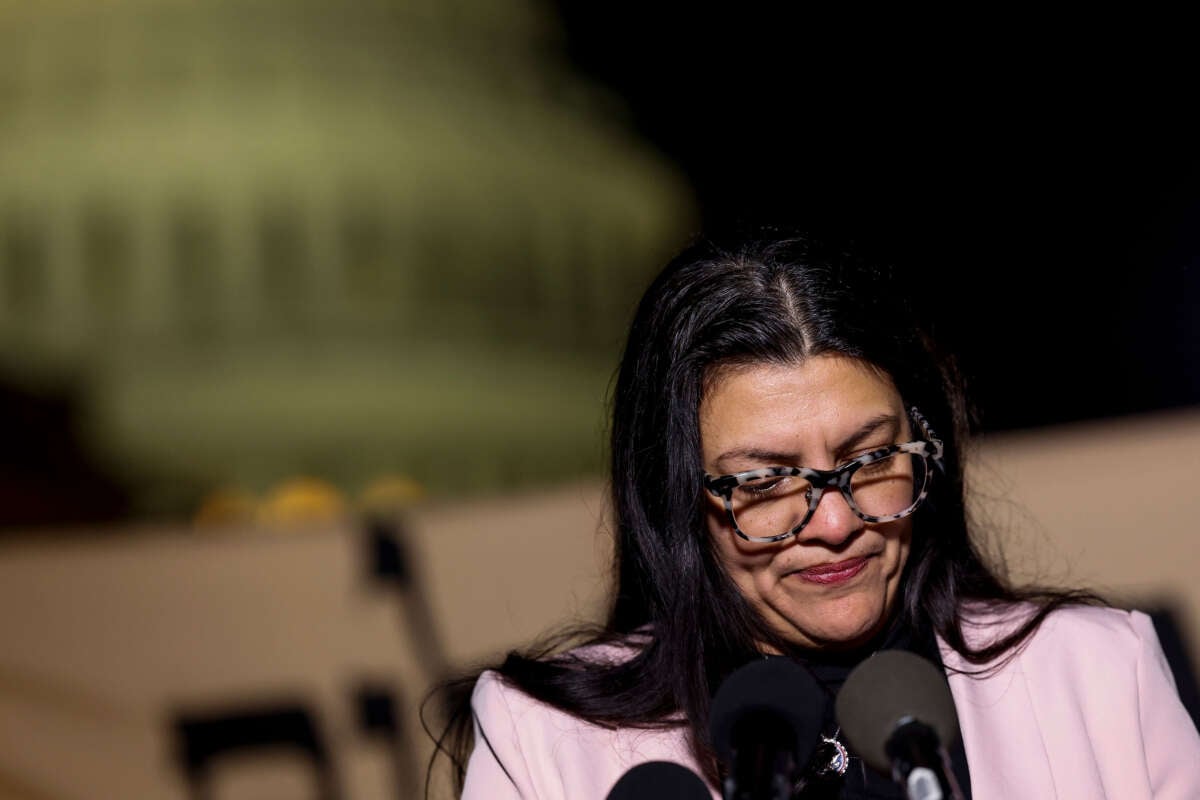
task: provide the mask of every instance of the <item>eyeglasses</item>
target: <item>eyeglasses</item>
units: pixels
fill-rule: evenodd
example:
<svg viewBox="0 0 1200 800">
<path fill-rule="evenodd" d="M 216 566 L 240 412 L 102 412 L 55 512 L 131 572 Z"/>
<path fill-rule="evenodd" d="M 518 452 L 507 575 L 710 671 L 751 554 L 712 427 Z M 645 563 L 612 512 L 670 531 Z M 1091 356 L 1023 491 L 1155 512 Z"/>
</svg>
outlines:
<svg viewBox="0 0 1200 800">
<path fill-rule="evenodd" d="M 924 440 L 891 445 L 871 451 L 829 470 L 821 470 L 804 467 L 769 467 L 721 476 L 704 475 L 704 484 L 710 493 L 721 499 L 736 533 L 747 541 L 762 543 L 776 542 L 798 534 L 810 520 L 827 488 L 839 490 L 853 512 L 866 522 L 881 523 L 900 519 L 912 514 L 928 495 L 930 480 L 930 459 L 937 468 L 942 469 L 943 443 L 937 438 L 922 415 L 913 406 L 909 414 Z"/>
</svg>

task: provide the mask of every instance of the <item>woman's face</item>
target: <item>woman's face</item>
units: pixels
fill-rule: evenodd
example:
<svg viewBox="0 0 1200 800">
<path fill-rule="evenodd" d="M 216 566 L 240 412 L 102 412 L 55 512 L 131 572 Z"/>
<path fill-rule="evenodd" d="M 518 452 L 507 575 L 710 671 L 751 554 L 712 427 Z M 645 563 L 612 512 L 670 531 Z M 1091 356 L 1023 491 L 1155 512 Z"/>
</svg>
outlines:
<svg viewBox="0 0 1200 800">
<path fill-rule="evenodd" d="M 809 522 L 797 535 L 774 543 L 753 543 L 736 535 L 720 499 L 707 492 L 707 525 L 725 569 L 747 599 L 786 640 L 805 647 L 843 649 L 862 645 L 882 629 L 895 603 L 901 576 L 911 546 L 912 516 L 886 523 L 867 523 L 857 516 L 837 490 L 826 490 Z M 722 475 L 771 466 L 801 466 L 828 470 L 867 451 L 913 438 L 900 396 L 892 383 L 856 359 L 826 354 L 792 365 L 762 364 L 718 370 L 700 406 L 700 428 L 704 468 L 709 474 Z"/>
</svg>

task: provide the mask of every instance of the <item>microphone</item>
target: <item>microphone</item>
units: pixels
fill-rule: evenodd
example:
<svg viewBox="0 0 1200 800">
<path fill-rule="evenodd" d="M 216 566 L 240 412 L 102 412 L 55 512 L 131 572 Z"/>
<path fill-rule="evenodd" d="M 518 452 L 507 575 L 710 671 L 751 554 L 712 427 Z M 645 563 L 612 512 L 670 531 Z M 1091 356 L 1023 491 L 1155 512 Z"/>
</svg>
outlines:
<svg viewBox="0 0 1200 800">
<path fill-rule="evenodd" d="M 795 786 L 816 747 L 821 731 L 825 695 L 810 672 L 788 658 L 772 658 L 754 661 L 737 669 L 724 680 L 715 695 L 711 709 L 710 732 L 718 758 L 729 768 L 723 787 L 723 800 L 787 800 L 792 797 Z"/>
<path fill-rule="evenodd" d="M 836 716 L 849 745 L 868 765 L 902 785 L 909 800 L 962 800 L 962 794 L 948 765 L 947 749 L 958 741 L 960 733 L 955 707 L 948 683 L 942 671 L 930 661 L 908 651 L 886 650 L 872 655 L 852 670 L 838 694 L 835 704 Z"/>
<path fill-rule="evenodd" d="M 606 800 L 711 800 L 711 795 L 705 783 L 693 770 L 676 763 L 658 760 L 639 764 L 626 771 L 606 796 Z"/>
</svg>

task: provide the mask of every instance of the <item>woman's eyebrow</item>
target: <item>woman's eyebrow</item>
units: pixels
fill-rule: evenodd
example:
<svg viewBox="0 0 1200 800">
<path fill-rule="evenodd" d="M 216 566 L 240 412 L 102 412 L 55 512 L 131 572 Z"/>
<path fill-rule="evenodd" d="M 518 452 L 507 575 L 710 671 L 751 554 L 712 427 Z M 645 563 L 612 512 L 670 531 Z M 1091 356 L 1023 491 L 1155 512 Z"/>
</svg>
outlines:
<svg viewBox="0 0 1200 800">
<path fill-rule="evenodd" d="M 721 471 L 723 463 L 733 460 L 746 460 L 774 465 L 790 465 L 801 464 L 803 460 L 798 453 L 777 451 L 755 447 L 733 448 L 724 452 L 713 463 Z M 890 426 L 894 434 L 899 428 L 899 417 L 892 413 L 882 413 L 865 421 L 860 427 L 837 444 L 833 451 L 836 456 L 840 457 L 858 447 L 882 428 Z"/>
<path fill-rule="evenodd" d="M 737 448 L 724 452 L 713 463 L 721 470 L 721 466 L 725 461 L 744 460 L 766 463 L 773 465 L 784 465 L 796 463 L 800 460 L 797 454 L 747 447 L 749 448 Z"/>
<path fill-rule="evenodd" d="M 843 440 L 835 447 L 834 452 L 840 456 L 859 447 L 866 440 L 873 436 L 883 427 L 890 427 L 893 438 L 900 427 L 898 415 L 891 413 L 884 413 L 867 420 L 859 429 Z"/>
</svg>

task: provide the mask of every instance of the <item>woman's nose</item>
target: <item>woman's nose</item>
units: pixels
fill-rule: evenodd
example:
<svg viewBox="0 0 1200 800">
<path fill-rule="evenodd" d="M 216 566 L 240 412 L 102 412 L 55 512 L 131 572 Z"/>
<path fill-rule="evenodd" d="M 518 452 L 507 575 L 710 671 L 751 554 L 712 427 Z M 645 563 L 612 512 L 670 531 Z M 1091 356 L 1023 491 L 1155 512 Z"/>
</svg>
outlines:
<svg viewBox="0 0 1200 800">
<path fill-rule="evenodd" d="M 864 526 L 865 522 L 853 511 L 844 495 L 834 487 L 830 486 L 824 490 L 810 519 L 798 535 L 798 539 L 804 541 L 816 541 L 832 546 L 839 546 Z"/>
</svg>

